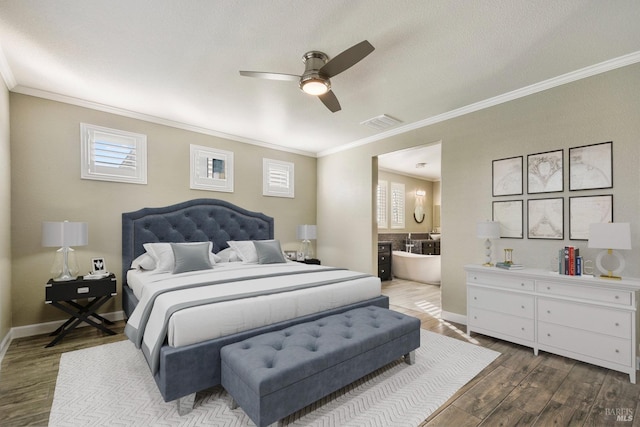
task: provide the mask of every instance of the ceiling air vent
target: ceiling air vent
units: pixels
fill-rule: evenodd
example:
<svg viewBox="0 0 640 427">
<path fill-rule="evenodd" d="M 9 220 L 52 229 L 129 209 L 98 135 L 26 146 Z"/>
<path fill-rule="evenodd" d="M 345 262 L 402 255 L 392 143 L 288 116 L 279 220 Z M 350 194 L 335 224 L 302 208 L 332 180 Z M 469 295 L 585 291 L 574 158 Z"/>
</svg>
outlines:
<svg viewBox="0 0 640 427">
<path fill-rule="evenodd" d="M 384 130 L 402 123 L 401 121 L 389 116 L 384 114 L 364 121 L 359 124 L 361 124 L 376 130 Z"/>
</svg>

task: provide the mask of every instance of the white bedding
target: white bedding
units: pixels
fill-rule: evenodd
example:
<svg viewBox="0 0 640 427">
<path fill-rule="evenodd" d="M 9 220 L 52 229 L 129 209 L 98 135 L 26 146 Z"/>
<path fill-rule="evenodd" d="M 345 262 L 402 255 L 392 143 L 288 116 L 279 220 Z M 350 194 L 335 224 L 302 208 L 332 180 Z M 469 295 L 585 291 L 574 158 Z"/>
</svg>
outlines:
<svg viewBox="0 0 640 427">
<path fill-rule="evenodd" d="M 315 287 L 221 302 L 179 310 L 171 316 L 167 327 L 168 345 L 176 347 L 183 346 L 306 315 L 377 297 L 381 294 L 381 284 L 378 277 L 368 276 L 352 280 Z M 178 285 L 192 281 L 201 282 L 213 281 L 221 278 L 242 275 L 268 274 L 280 271 L 284 268 L 293 271 L 302 271 L 327 270 L 327 267 L 291 262 L 284 264 L 270 264 L 264 265 L 233 262 L 218 264 L 211 270 L 200 271 L 178 274 L 149 272 L 130 270 L 127 274 L 127 280 L 136 297 L 142 301 L 146 293 L 158 287 Z M 236 293 L 247 292 L 248 282 L 235 282 L 216 285 L 214 293 L 227 297 Z M 299 280 L 298 275 L 274 277 L 256 286 L 270 289 L 289 286 Z M 314 281 L 314 273 L 309 273 L 309 279 Z M 318 272 L 316 279 L 327 274 Z"/>
</svg>

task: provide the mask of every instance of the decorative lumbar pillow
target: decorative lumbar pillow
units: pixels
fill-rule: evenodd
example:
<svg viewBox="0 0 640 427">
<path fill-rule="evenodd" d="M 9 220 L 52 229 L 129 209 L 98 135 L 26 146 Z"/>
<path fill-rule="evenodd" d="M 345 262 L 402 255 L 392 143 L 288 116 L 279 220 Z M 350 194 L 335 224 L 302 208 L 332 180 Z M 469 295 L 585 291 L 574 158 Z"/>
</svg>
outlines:
<svg viewBox="0 0 640 427">
<path fill-rule="evenodd" d="M 215 261 L 218 262 L 222 263 L 231 262 L 240 262 L 242 261 L 238 256 L 234 250 L 232 248 L 228 247 L 220 251 L 216 254 L 220 260 L 221 261 Z"/>
<path fill-rule="evenodd" d="M 172 243 L 145 243 L 143 246 L 147 252 L 154 260 L 156 264 L 155 270 L 158 272 L 173 272 L 175 265 L 175 260 L 173 251 L 171 245 Z M 182 246 L 199 245 L 206 244 L 210 255 L 209 257 L 211 265 L 215 263 L 214 255 L 211 251 L 212 246 L 212 242 L 186 242 L 184 243 L 173 243 Z"/>
<path fill-rule="evenodd" d="M 254 241 L 254 245 L 257 253 L 258 259 L 258 263 L 261 264 L 286 263 L 286 260 L 283 254 L 280 244 L 279 240 L 272 240 L 268 241 Z"/>
<path fill-rule="evenodd" d="M 175 265 L 172 272 L 175 274 L 186 272 L 203 270 L 212 268 L 212 266 L 209 255 L 209 250 L 210 244 L 206 242 L 199 244 L 184 245 L 171 243 L 171 247 L 175 260 Z"/>
<path fill-rule="evenodd" d="M 141 270 L 145 270 L 150 271 L 156 269 L 156 264 L 154 258 L 150 254 L 145 252 L 134 260 L 133 260 L 131 265 L 131 269 Z"/>
<path fill-rule="evenodd" d="M 255 246 L 252 240 L 247 241 L 227 241 L 227 243 L 244 263 L 258 263 L 258 258 Z"/>
</svg>

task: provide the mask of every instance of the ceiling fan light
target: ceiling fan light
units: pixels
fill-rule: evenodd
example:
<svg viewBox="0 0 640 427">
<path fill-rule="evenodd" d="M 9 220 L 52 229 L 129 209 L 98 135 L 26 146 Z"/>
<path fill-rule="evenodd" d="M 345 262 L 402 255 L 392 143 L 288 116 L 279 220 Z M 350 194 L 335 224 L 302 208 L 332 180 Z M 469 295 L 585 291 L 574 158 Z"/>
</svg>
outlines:
<svg viewBox="0 0 640 427">
<path fill-rule="evenodd" d="M 312 95 L 322 95 L 328 92 L 330 88 L 328 82 L 324 80 L 318 79 L 311 79 L 304 81 L 301 85 L 301 89 L 306 93 Z"/>
</svg>

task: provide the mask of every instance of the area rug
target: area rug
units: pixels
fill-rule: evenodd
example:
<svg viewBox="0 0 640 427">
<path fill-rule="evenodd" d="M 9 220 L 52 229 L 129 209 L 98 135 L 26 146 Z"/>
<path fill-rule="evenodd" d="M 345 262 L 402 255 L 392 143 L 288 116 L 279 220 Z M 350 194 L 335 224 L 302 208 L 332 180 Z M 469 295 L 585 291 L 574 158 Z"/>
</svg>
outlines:
<svg viewBox="0 0 640 427">
<path fill-rule="evenodd" d="M 177 414 L 175 402 L 164 403 L 142 354 L 128 340 L 96 347 L 65 353 L 61 356 L 60 365 L 50 417 L 50 426 L 77 426 L 81 425 L 102 426 L 250 426 L 254 425 L 241 409 L 229 410 L 230 396 L 219 386 L 197 394 L 194 411 L 182 417 Z M 377 371 L 287 418 L 283 424 L 293 426 L 417 426 L 498 356 L 497 352 L 475 345 L 427 331 L 421 329 L 421 346 L 416 352 L 416 363 L 411 366 L 399 361 Z"/>
</svg>

